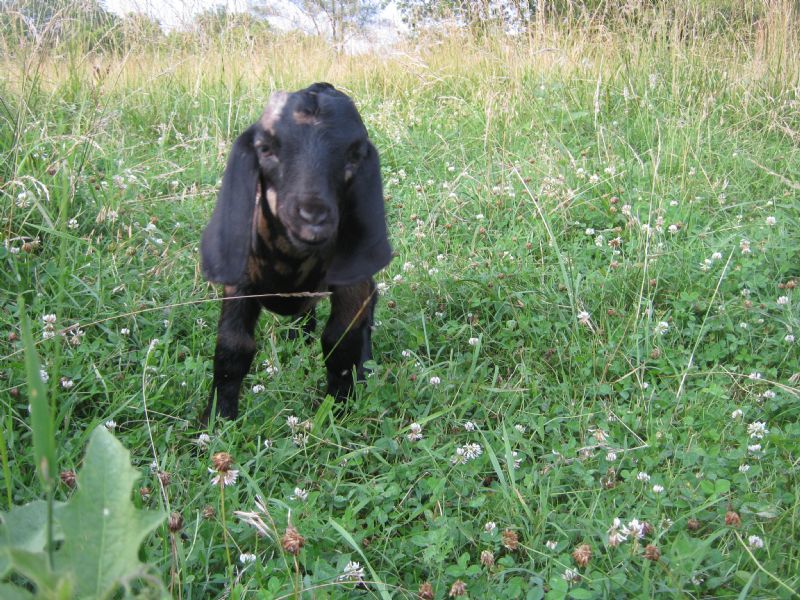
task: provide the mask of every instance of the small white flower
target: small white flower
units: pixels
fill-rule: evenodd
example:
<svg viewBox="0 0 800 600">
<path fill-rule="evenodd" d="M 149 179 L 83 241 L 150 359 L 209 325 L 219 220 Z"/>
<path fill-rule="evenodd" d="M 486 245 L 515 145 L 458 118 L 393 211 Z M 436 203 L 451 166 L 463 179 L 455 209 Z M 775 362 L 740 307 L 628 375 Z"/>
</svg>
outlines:
<svg viewBox="0 0 800 600">
<path fill-rule="evenodd" d="M 780 296 L 776 301 L 779 306 L 789 305 L 788 304 L 790 299 L 786 296 Z"/>
<path fill-rule="evenodd" d="M 49 375 L 46 371 L 45 369 L 40 369 L 40 378 L 43 383 L 45 383 L 49 381 Z"/>
<path fill-rule="evenodd" d="M 483 214 L 481 213 L 479 213 L 475 215 L 475 219 L 478 220 L 482 220 L 485 218 Z"/>
<path fill-rule="evenodd" d="M 765 399 L 773 399 L 776 397 L 776 393 L 772 390 L 766 390 L 760 395 Z"/>
<path fill-rule="evenodd" d="M 775 217 L 773 216 L 767 216 L 765 220 L 767 225 L 771 227 L 775 225 L 776 225 L 777 221 Z"/>
<path fill-rule="evenodd" d="M 580 579 L 580 573 L 575 569 L 567 568 L 562 575 L 562 578 L 566 581 L 571 583 L 576 581 Z"/>
<path fill-rule="evenodd" d="M 148 232 L 152 232 L 156 231 L 157 228 L 155 224 L 153 223 L 149 223 L 145 226 L 144 230 Z"/>
<path fill-rule="evenodd" d="M 742 254 L 750 254 L 751 252 L 750 245 L 750 241 L 746 239 L 742 239 L 740 242 L 740 249 Z"/>
<path fill-rule="evenodd" d="M 428 273 L 431 277 L 439 272 L 437 268 L 429 268 Z"/>
<path fill-rule="evenodd" d="M 437 376 L 432 376 L 429 381 L 430 384 L 435 386 L 440 384 L 441 383 L 441 379 Z"/>
<path fill-rule="evenodd" d="M 760 439 L 770 432 L 769 431 L 766 426 L 766 423 L 758 421 L 756 421 L 748 425 L 747 431 L 751 438 L 755 438 Z"/>
<path fill-rule="evenodd" d="M 273 440 L 269 439 L 264 439 L 263 444 L 264 448 L 268 450 L 272 448 L 274 444 Z"/>
<path fill-rule="evenodd" d="M 379 282 L 377 285 L 377 290 L 379 294 L 383 294 L 388 291 L 389 287 L 387 283 L 383 282 Z"/>
<path fill-rule="evenodd" d="M 471 421 L 466 421 L 463 426 L 465 430 L 465 431 L 470 432 L 474 431 L 476 428 L 475 424 Z"/>
<path fill-rule="evenodd" d="M 211 481 L 211 485 L 218 485 L 229 486 L 235 484 L 238 478 L 239 471 L 232 469 L 225 472 L 217 472 L 216 470 L 209 468 L 210 473 L 214 474 Z"/>
<path fill-rule="evenodd" d="M 664 335 L 669 329 L 669 323 L 665 321 L 661 321 L 656 325 L 655 329 L 655 333 L 659 335 Z"/>
<path fill-rule="evenodd" d="M 491 534 L 495 533 L 497 527 L 495 522 L 493 521 L 488 521 L 484 526 L 484 531 L 487 533 Z"/>
<path fill-rule="evenodd" d="M 74 381 L 66 377 L 62 377 L 60 380 L 60 384 L 63 389 L 71 389 L 74 385 Z"/>
<path fill-rule="evenodd" d="M 116 421 L 112 420 L 107 420 L 104 425 L 109 431 L 113 431 L 117 426 L 117 425 Z"/>
<path fill-rule="evenodd" d="M 663 493 L 665 488 L 661 485 L 660 484 L 657 484 L 653 485 L 652 490 L 654 493 L 659 494 Z"/>
<path fill-rule="evenodd" d="M 258 394 L 264 392 L 266 388 L 265 387 L 265 386 L 261 384 L 257 384 L 252 387 L 252 391 L 254 394 Z"/>
<path fill-rule="evenodd" d="M 637 474 L 637 480 L 645 482 L 649 481 L 651 477 L 648 473 L 642 471 Z"/>
<path fill-rule="evenodd" d="M 307 443 L 309 438 L 308 434 L 301 432 L 292 434 L 292 442 L 295 446 L 300 447 L 304 447 Z"/>
<path fill-rule="evenodd" d="M 759 549 L 764 547 L 764 543 L 763 539 L 756 535 L 752 535 L 748 537 L 748 543 L 751 548 L 755 549 Z"/>
<path fill-rule="evenodd" d="M 747 448 L 749 452 L 754 453 L 761 452 L 762 448 L 761 444 L 756 444 L 748 445 Z"/>
<path fill-rule="evenodd" d="M 304 489 L 299 487 L 294 487 L 294 494 L 289 498 L 293 500 L 298 500 L 304 502 L 308 499 L 308 491 Z"/>
<path fill-rule="evenodd" d="M 676 234 L 679 230 L 678 226 L 674 224 L 670 224 L 668 228 L 668 232 L 671 234 Z"/>
<path fill-rule="evenodd" d="M 605 242 L 605 238 L 602 234 L 595 236 L 594 243 L 596 247 L 603 247 Z"/>
<path fill-rule="evenodd" d="M 53 331 L 51 327 L 50 329 L 51 326 L 47 326 L 48 328 L 43 330 L 42 335 L 43 340 L 51 339 L 56 336 L 55 331 Z"/>
<path fill-rule="evenodd" d="M 55 314 L 47 314 L 43 315 L 42 320 L 45 324 L 47 324 L 51 325 L 56 323 L 57 318 Z"/>
<path fill-rule="evenodd" d="M 554 550 L 557 546 L 557 542 L 555 541 L 549 540 L 545 542 L 545 546 L 550 550 Z"/>
<path fill-rule="evenodd" d="M 483 452 L 481 445 L 477 443 L 470 443 L 456 449 L 455 454 L 451 459 L 451 464 L 464 464 L 469 461 L 478 458 Z"/>
<path fill-rule="evenodd" d="M 606 456 L 606 460 L 609 462 L 613 462 L 617 460 L 617 455 L 615 452 L 611 451 L 609 452 L 608 452 Z"/>
<path fill-rule="evenodd" d="M 120 329 L 120 334 L 124 336 L 128 336 L 130 333 L 130 329 L 126 327 L 124 327 Z"/>
<path fill-rule="evenodd" d="M 791 344 L 795 342 L 795 337 L 792 333 L 788 334 L 784 337 L 784 341 Z"/>
<path fill-rule="evenodd" d="M 291 415 L 287 417 L 286 422 L 287 426 L 292 430 L 296 429 L 299 424 L 299 418 L 293 415 Z"/>
<path fill-rule="evenodd" d="M 151 340 L 149 344 L 149 350 L 151 351 L 160 343 L 158 338 L 155 338 Z"/>
<path fill-rule="evenodd" d="M 731 418 L 733 419 L 737 419 L 742 417 L 744 412 L 740 409 L 735 409 L 731 414 Z"/>
<path fill-rule="evenodd" d="M 637 519 L 632 519 L 627 525 L 622 527 L 622 533 L 626 536 L 632 535 L 638 539 L 642 539 L 645 535 L 645 523 L 640 521 Z"/>
<path fill-rule="evenodd" d="M 401 356 L 405 358 L 408 358 L 412 355 L 410 350 L 406 349 L 401 352 Z"/>
<path fill-rule="evenodd" d="M 745 330 L 749 328 L 749 324 L 745 322 L 740 322 L 739 325 L 740 328 Z"/>
<path fill-rule="evenodd" d="M 419 423 L 413 422 L 409 427 L 410 432 L 406 436 L 409 441 L 417 441 L 423 438 L 422 427 Z"/>
<path fill-rule="evenodd" d="M 239 555 L 239 561 L 244 565 L 252 563 L 256 561 L 256 555 L 252 553 L 243 553 Z"/>
<path fill-rule="evenodd" d="M 468 344 L 472 346 L 477 346 L 479 342 L 479 338 L 475 337 L 470 337 L 468 341 Z"/>
<path fill-rule="evenodd" d="M 585 230 L 585 234 L 589 236 L 594 236 L 595 234 L 595 229 L 593 228 L 588 228 Z"/>
<path fill-rule="evenodd" d="M 350 561 L 344 568 L 342 574 L 336 579 L 340 581 L 359 581 L 364 579 L 365 573 L 359 562 Z"/>
<path fill-rule="evenodd" d="M 746 464 L 741 464 L 738 469 L 740 473 L 745 473 L 750 470 L 750 465 Z"/>
<path fill-rule="evenodd" d="M 512 457 L 514 469 L 519 469 L 521 465 L 521 463 L 523 459 L 522 458 L 518 458 L 518 452 L 516 451 L 512 451 Z"/>
<path fill-rule="evenodd" d="M 405 262 L 402 267 L 403 272 L 408 272 L 414 269 L 415 267 L 414 263 L 409 262 Z"/>
<path fill-rule="evenodd" d="M 588 325 L 590 321 L 590 315 L 587 311 L 583 310 L 584 311 L 580 311 L 577 315 L 577 318 L 580 323 L 584 325 Z"/>
<path fill-rule="evenodd" d="M 519 423 L 514 425 L 514 429 L 520 433 L 525 434 L 527 430 L 525 425 Z"/>
<path fill-rule="evenodd" d="M 400 274 L 398 274 L 393 277 L 393 282 L 396 283 L 402 283 L 403 281 L 403 276 Z"/>
<path fill-rule="evenodd" d="M 758 380 L 762 379 L 762 374 L 759 372 L 752 372 L 748 375 L 748 379 L 755 381 Z"/>
<path fill-rule="evenodd" d="M 196 441 L 197 445 L 203 448 L 207 447 L 210 442 L 211 442 L 211 438 L 209 434 L 205 433 L 201 433 L 198 437 Z"/>
</svg>

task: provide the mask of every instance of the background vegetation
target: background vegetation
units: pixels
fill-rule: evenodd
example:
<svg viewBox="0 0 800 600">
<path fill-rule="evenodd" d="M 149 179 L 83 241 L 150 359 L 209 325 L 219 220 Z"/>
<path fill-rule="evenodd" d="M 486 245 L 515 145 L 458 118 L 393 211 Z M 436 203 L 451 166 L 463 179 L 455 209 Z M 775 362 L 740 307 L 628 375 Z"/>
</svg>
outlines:
<svg viewBox="0 0 800 600">
<path fill-rule="evenodd" d="M 174 514 L 145 541 L 142 555 L 178 598 L 387 597 L 564 598 L 645 597 L 790 598 L 800 586 L 800 429 L 797 280 L 800 276 L 800 63 L 797 4 L 792 2 L 662 2 L 540 2 L 526 4 L 532 17 L 513 37 L 501 34 L 505 21 L 458 19 L 447 28 L 420 28 L 401 48 L 355 56 L 336 53 L 323 39 L 273 32 L 261 19 L 204 14 L 195 29 L 165 33 L 144 15 L 118 19 L 70 2 L 36 22 L 18 3 L 4 5 L 0 57 L 0 331 L 0 487 L 3 509 L 43 496 L 35 471 L 17 298 L 24 295 L 52 404 L 62 502 L 69 499 L 90 433 L 104 423 L 128 449 L 141 477 L 133 504 Z M 201 279 L 197 250 L 232 138 L 258 117 L 271 90 L 297 89 L 317 80 L 330 81 L 353 96 L 382 155 L 390 228 L 397 259 L 382 273 L 373 376 L 345 406 L 322 402 L 324 371 L 319 346 L 286 339 L 290 324 L 265 313 L 259 326 L 260 350 L 244 389 L 241 419 L 203 430 L 196 419 L 208 396 L 219 292 Z M 211 479 L 236 470 L 239 478 L 226 488 Z M 211 461 L 219 451 L 233 456 L 233 467 Z"/>
</svg>

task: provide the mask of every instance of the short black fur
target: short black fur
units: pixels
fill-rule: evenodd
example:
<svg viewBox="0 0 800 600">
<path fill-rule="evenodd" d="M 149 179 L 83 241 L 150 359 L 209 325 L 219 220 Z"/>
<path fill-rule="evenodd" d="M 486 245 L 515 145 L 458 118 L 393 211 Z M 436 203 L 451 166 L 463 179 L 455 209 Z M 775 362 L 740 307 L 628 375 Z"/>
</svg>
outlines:
<svg viewBox="0 0 800 600">
<path fill-rule="evenodd" d="M 350 394 L 354 372 L 358 379 L 364 376 L 364 361 L 371 359 L 371 330 L 376 299 L 373 275 L 389 263 L 392 255 L 387 232 L 378 153 L 369 140 L 361 118 L 349 97 L 326 83 L 318 83 L 296 93 L 274 93 L 262 117 L 237 138 L 230 152 L 216 206 L 201 242 L 202 269 L 210 282 L 225 284 L 223 304 L 218 329 L 212 389 L 204 416 L 209 417 L 215 404 L 219 416 L 236 418 L 240 389 L 256 351 L 254 332 L 262 307 L 281 315 L 307 318 L 305 330 L 313 329 L 318 292 L 331 292 L 332 312 L 322 336 L 328 379 L 327 392 L 339 399 Z"/>
</svg>

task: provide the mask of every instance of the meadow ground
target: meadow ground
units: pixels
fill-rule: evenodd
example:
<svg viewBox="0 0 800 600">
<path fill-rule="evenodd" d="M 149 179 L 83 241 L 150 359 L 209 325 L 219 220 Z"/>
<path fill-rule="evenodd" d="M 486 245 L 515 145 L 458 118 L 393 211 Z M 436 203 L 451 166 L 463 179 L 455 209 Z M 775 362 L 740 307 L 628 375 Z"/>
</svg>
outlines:
<svg viewBox="0 0 800 600">
<path fill-rule="evenodd" d="M 664 15 L 644 23 L 543 30 L 528 39 L 449 37 L 387 56 L 340 56 L 315 41 L 284 37 L 259 43 L 147 49 L 116 55 L 25 52 L 7 55 L 3 63 L 0 186 L 3 245 L 0 249 L 0 400 L 3 509 L 43 496 L 34 469 L 17 298 L 25 297 L 53 406 L 59 471 L 79 470 L 89 434 L 104 423 L 129 450 L 139 474 L 135 505 L 183 515 L 146 538 L 142 555 L 177 598 L 416 597 L 426 581 L 437 599 L 462 591 L 473 598 L 794 597 L 800 586 L 800 340 L 800 77 L 795 23 L 773 10 L 754 28 L 692 35 Z M 232 138 L 257 118 L 271 90 L 297 89 L 317 80 L 331 81 L 355 98 L 382 158 L 389 225 L 396 258 L 380 275 L 373 374 L 345 406 L 322 402 L 324 371 L 320 346 L 286 339 L 291 324 L 265 313 L 258 328 L 260 349 L 244 387 L 241 418 L 202 429 L 197 417 L 208 396 L 219 295 L 200 275 L 198 249 Z M 212 454 L 231 453 L 239 479 L 223 489 L 211 483 Z M 256 511 L 256 497 L 263 498 L 265 537 L 233 511 Z M 284 549 L 288 521 L 305 540 L 297 556 Z M 61 484 L 58 499 L 74 493 Z"/>
</svg>

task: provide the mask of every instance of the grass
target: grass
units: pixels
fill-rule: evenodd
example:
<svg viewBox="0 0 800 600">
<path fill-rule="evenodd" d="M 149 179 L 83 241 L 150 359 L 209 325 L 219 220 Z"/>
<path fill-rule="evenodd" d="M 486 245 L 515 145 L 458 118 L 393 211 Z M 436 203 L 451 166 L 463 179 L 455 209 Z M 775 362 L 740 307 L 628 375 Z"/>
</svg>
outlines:
<svg viewBox="0 0 800 600">
<path fill-rule="evenodd" d="M 318 41 L 282 37 L 244 47 L 136 48 L 122 55 L 49 52 L 29 47 L 3 57 L 0 189 L 3 245 L 0 249 L 0 413 L 4 455 L 0 484 L 4 508 L 43 496 L 35 472 L 17 297 L 25 296 L 54 403 L 59 470 L 78 469 L 90 432 L 105 422 L 129 450 L 142 477 L 136 505 L 180 513 L 185 521 L 179 535 L 163 525 L 142 550 L 178 598 L 413 597 L 427 580 L 441 599 L 459 579 L 473 598 L 647 597 L 790 598 L 800 586 L 800 548 L 798 299 L 795 285 L 800 276 L 800 55 L 791 13 L 777 8 L 767 11 L 757 26 L 686 34 L 685 21 L 654 12 L 650 21 L 609 26 L 587 20 L 574 30 L 544 29 L 528 40 L 446 38 L 391 56 L 337 56 Z M 241 418 L 204 431 L 196 419 L 208 395 L 219 292 L 201 279 L 197 250 L 232 138 L 255 119 L 273 89 L 296 89 L 316 80 L 329 80 L 355 97 L 383 161 L 390 231 L 397 258 L 377 279 L 385 284 L 377 314 L 374 373 L 344 407 L 322 402 L 324 371 L 320 347 L 286 339 L 289 324 L 265 313 L 258 328 L 260 349 L 244 388 Z M 210 484 L 211 455 L 223 451 L 233 455 L 240 479 L 225 489 Z M 264 500 L 265 538 L 232 513 L 253 510 L 258 496 Z M 296 558 L 280 547 L 289 523 L 306 539 Z M 287 417 L 314 423 L 305 443 L 296 445 Z M 350 560 L 362 566 L 364 585 L 339 579 Z M 592 550 L 587 564 L 571 554 L 584 543 Z M 648 523 L 643 539 L 635 539 L 633 518 Z M 614 518 L 629 536 L 614 546 Z M 411 441 L 412 423 L 421 425 L 422 439 Z M 491 552 L 493 565 L 481 564 L 481 552 Z"/>
</svg>

